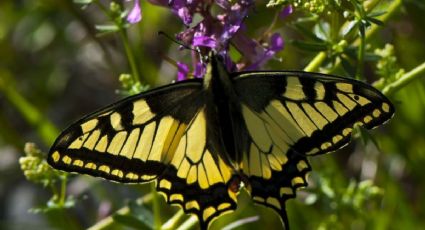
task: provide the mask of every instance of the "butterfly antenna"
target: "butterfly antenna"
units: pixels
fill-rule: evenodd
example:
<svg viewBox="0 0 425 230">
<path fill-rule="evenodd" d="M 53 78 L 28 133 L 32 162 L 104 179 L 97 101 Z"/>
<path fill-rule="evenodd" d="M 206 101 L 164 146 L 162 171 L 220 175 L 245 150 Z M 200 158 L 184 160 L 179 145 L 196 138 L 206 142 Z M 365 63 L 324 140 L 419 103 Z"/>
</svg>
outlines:
<svg viewBox="0 0 425 230">
<path fill-rule="evenodd" d="M 196 52 L 200 52 L 198 47 L 196 48 L 194 48 L 177 40 L 174 38 L 173 38 L 169 35 L 162 31 L 160 31 L 159 30 L 158 35 L 161 35 L 165 37 L 170 40 L 186 49 L 188 49 Z"/>
</svg>

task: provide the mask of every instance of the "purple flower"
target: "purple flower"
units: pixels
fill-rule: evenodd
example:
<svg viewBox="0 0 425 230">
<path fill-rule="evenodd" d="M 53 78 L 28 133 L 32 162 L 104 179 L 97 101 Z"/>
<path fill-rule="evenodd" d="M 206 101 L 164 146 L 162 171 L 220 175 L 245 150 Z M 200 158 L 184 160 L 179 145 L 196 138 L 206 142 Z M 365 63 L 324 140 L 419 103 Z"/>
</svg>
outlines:
<svg viewBox="0 0 425 230">
<path fill-rule="evenodd" d="M 288 16 L 293 13 L 293 9 L 292 5 L 287 5 L 289 6 L 285 6 L 279 14 L 279 18 L 281 19 L 285 19 Z"/>
<path fill-rule="evenodd" d="M 284 47 L 284 39 L 277 33 L 270 36 L 267 43 L 263 38 L 260 42 L 247 36 L 244 32 L 245 26 L 244 21 L 250 11 L 254 6 L 254 0 L 206 0 L 147 0 L 154 4 L 169 8 L 187 27 L 181 32 L 176 35 L 177 39 L 188 45 L 195 47 L 201 47 L 201 52 L 204 56 L 212 50 L 218 55 L 221 55 L 224 59 L 226 68 L 231 72 L 239 70 L 252 70 L 257 69 L 269 60 Z M 192 52 L 193 75 L 196 77 L 202 77 L 205 73 L 205 65 L 199 58 L 199 54 Z M 182 63 L 178 63 L 178 80 L 186 79 L 189 72 L 188 66 Z M 241 59 L 236 62 L 232 61 L 228 53 L 230 47 L 230 43 L 241 53 Z M 292 6 L 289 5 L 281 10 L 279 15 L 282 19 L 292 13 Z M 195 14 L 200 15 L 201 20 L 197 23 L 193 25 L 193 18 Z"/>
<path fill-rule="evenodd" d="M 192 21 L 193 16 L 196 12 L 199 4 L 200 4 L 204 1 L 200 0 L 151 0 L 147 0 L 153 4 L 171 8 L 172 12 L 178 16 L 183 22 L 185 25 L 189 25 Z"/>
<path fill-rule="evenodd" d="M 206 47 L 215 48 L 217 44 L 217 41 L 213 38 L 206 36 L 196 36 L 198 37 L 194 37 L 193 40 L 192 45 L 195 46 L 199 46 Z"/>
<path fill-rule="evenodd" d="M 284 47 L 284 41 L 280 34 L 276 33 L 270 37 L 270 42 L 269 47 L 263 48 L 256 56 L 256 57 L 250 66 L 246 67 L 245 70 L 253 70 L 258 69 L 266 62 L 274 56 L 277 52 L 281 51 Z"/>
<path fill-rule="evenodd" d="M 206 67 L 204 63 L 198 62 L 195 64 L 195 68 L 194 75 L 196 78 L 201 78 L 205 75 L 206 71 Z"/>
<path fill-rule="evenodd" d="M 132 24 L 138 23 L 142 18 L 142 14 L 139 0 L 134 0 L 134 5 L 130 12 L 127 16 L 127 21 Z"/>
<path fill-rule="evenodd" d="M 187 79 L 187 78 L 189 71 L 189 67 L 185 64 L 181 62 L 177 62 L 178 71 L 177 76 L 177 81 L 181 81 Z"/>
</svg>

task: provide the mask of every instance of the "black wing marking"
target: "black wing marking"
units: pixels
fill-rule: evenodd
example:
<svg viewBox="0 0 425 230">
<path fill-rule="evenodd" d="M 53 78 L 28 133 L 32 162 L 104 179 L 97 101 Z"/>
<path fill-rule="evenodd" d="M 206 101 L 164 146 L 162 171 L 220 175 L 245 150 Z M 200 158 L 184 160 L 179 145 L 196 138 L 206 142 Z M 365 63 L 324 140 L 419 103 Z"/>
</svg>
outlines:
<svg viewBox="0 0 425 230">
<path fill-rule="evenodd" d="M 247 149 L 242 161 L 242 170 L 248 177 L 251 187 L 251 195 L 256 202 L 273 208 L 280 214 L 288 229 L 288 225 L 284 204 L 286 200 L 295 196 L 296 188 L 307 185 L 306 175 L 311 168 L 305 156 L 326 153 L 340 148 L 349 142 L 353 125 L 358 124 L 370 129 L 382 124 L 392 117 L 394 109 L 390 101 L 377 90 L 367 84 L 353 80 L 334 76 L 301 72 L 263 72 L 261 73 L 235 73 L 233 79 L 236 91 L 242 103 L 242 112 L 250 139 Z"/>
</svg>

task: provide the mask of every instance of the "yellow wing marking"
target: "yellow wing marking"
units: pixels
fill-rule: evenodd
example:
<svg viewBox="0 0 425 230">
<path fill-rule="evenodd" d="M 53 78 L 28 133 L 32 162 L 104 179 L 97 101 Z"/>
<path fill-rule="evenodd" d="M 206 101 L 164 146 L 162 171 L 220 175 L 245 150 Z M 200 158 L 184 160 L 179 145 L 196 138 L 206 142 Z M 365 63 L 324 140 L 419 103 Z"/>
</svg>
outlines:
<svg viewBox="0 0 425 230">
<path fill-rule="evenodd" d="M 194 200 L 187 202 L 185 205 L 185 209 L 188 210 L 193 209 L 200 210 L 200 208 L 199 203 L 195 200 Z"/>
<path fill-rule="evenodd" d="M 99 139 L 100 135 L 100 130 L 95 130 L 95 132 L 94 130 L 86 141 L 85 140 L 84 147 L 90 150 L 94 150 L 92 149 L 94 148 L 96 144 Z"/>
<path fill-rule="evenodd" d="M 345 95 L 340 93 L 337 93 L 337 97 L 341 103 L 342 102 L 349 110 L 353 110 L 354 108 L 357 104 L 357 103 Z"/>
<path fill-rule="evenodd" d="M 72 160 L 69 156 L 65 155 L 62 159 L 62 161 L 66 164 L 70 164 Z"/>
<path fill-rule="evenodd" d="M 117 133 L 116 133 L 108 147 L 107 152 L 114 155 L 118 155 L 125 141 L 127 136 L 127 132 L 125 131 L 121 131 Z"/>
<path fill-rule="evenodd" d="M 293 195 L 294 193 L 293 189 L 289 187 L 281 187 L 280 190 L 280 196 L 287 195 Z"/>
<path fill-rule="evenodd" d="M 203 217 L 202 215 L 203 220 L 207 220 L 210 217 L 216 212 L 216 209 L 213 207 L 211 206 L 207 208 L 203 211 Z"/>
<path fill-rule="evenodd" d="M 277 198 L 272 197 L 268 197 L 266 201 L 266 203 L 275 207 L 279 209 L 281 209 L 282 208 L 280 204 L 280 203 Z"/>
<path fill-rule="evenodd" d="M 387 113 L 390 111 L 390 107 L 389 104 L 385 103 L 382 103 L 382 107 L 381 105 L 383 111 Z"/>
<path fill-rule="evenodd" d="M 324 83 L 322 83 L 318 81 L 316 81 L 314 85 L 314 87 L 316 94 L 316 98 L 314 99 L 321 101 L 319 100 L 323 100 L 325 96 L 325 88 L 323 84 Z"/>
<path fill-rule="evenodd" d="M 210 152 L 208 151 L 205 152 L 203 159 L 203 164 L 208 167 L 206 167 L 206 172 L 208 181 L 210 185 L 215 184 L 221 182 L 227 181 L 222 177 L 219 169 L 216 163 L 212 157 Z"/>
<path fill-rule="evenodd" d="M 97 126 L 98 122 L 98 120 L 96 119 L 91 119 L 91 120 L 84 122 L 86 123 L 81 124 L 81 127 L 82 133 L 86 133 L 91 131 Z"/>
<path fill-rule="evenodd" d="M 165 179 L 161 179 L 159 183 L 159 187 L 164 188 L 170 190 L 172 186 L 172 183 L 169 181 Z"/>
<path fill-rule="evenodd" d="M 247 127 L 251 137 L 255 140 L 256 145 L 264 152 L 268 150 L 272 144 L 272 142 L 270 138 L 266 135 L 267 131 L 265 126 L 261 119 L 252 112 L 247 106 L 243 105 L 242 110 Z"/>
<path fill-rule="evenodd" d="M 73 149 L 79 149 L 83 146 L 82 145 L 87 138 L 89 134 L 90 133 L 85 133 L 84 135 L 76 139 L 72 142 L 68 148 Z"/>
<path fill-rule="evenodd" d="M 54 162 L 58 162 L 59 161 L 61 156 L 59 152 L 57 151 L 56 151 L 51 155 L 53 156 L 51 156 Z"/>
<path fill-rule="evenodd" d="M 355 101 L 362 106 L 366 105 L 370 103 L 371 103 L 371 101 L 364 97 L 360 96 L 356 94 L 348 94 L 349 96 L 350 97 Z"/>
<path fill-rule="evenodd" d="M 339 115 L 342 116 L 348 112 L 348 109 L 343 106 L 339 101 L 333 100 L 332 103 L 334 108 Z"/>
<path fill-rule="evenodd" d="M 107 148 L 108 144 L 108 140 L 107 135 L 103 135 L 100 139 L 100 140 L 97 144 L 95 148 L 95 150 L 101 152 L 105 152 Z"/>
<path fill-rule="evenodd" d="M 338 118 L 338 114 L 330 107 L 324 102 L 316 102 L 314 105 L 319 112 L 324 115 L 326 119 L 330 122 L 331 122 Z"/>
<path fill-rule="evenodd" d="M 200 161 L 203 155 L 205 146 L 206 144 L 206 124 L 205 115 L 203 111 L 200 111 L 194 120 L 192 124 L 190 124 L 190 128 L 188 129 L 186 134 L 187 138 L 184 142 L 187 142 L 187 153 L 190 153 L 186 156 L 193 162 L 196 163 Z"/>
<path fill-rule="evenodd" d="M 293 119 L 292 117 L 286 108 L 277 100 L 273 100 L 266 108 L 265 110 L 273 119 L 273 120 L 277 122 L 280 128 L 286 132 L 288 136 L 288 137 L 293 141 L 288 143 L 290 144 L 294 143 L 298 140 L 305 135 L 304 133 L 298 125 Z"/>
<path fill-rule="evenodd" d="M 198 182 L 202 190 L 203 189 L 207 189 L 209 186 L 208 180 L 206 174 L 205 169 L 203 165 L 204 164 L 200 164 L 196 167 L 198 167 Z"/>
<path fill-rule="evenodd" d="M 106 165 L 102 165 L 97 169 L 100 171 L 102 171 L 108 174 L 110 173 L 110 167 Z"/>
<path fill-rule="evenodd" d="M 319 129 L 323 129 L 323 127 L 329 123 L 324 117 L 313 108 L 310 104 L 306 103 L 302 103 L 302 106 L 305 111 L 314 123 Z"/>
<path fill-rule="evenodd" d="M 139 159 L 143 161 L 146 161 L 152 145 L 156 127 L 156 122 L 151 122 L 153 123 L 150 123 L 144 128 L 135 151 L 133 158 Z"/>
<path fill-rule="evenodd" d="M 353 85 L 348 83 L 337 83 L 335 84 L 337 88 L 337 89 L 346 93 L 353 93 Z"/>
<path fill-rule="evenodd" d="M 144 124 L 151 120 L 151 119 L 156 115 L 152 113 L 150 108 L 146 102 L 146 101 L 142 99 L 133 103 L 133 109 L 132 113 L 134 118 L 133 121 L 133 125 L 139 125 Z"/>
<path fill-rule="evenodd" d="M 292 100 L 304 100 L 306 97 L 302 88 L 302 84 L 300 82 L 298 77 L 287 77 L 287 83 L 284 94 L 282 95 L 285 97 Z"/>
<path fill-rule="evenodd" d="M 125 144 L 120 153 L 120 155 L 125 157 L 132 160 L 134 152 L 137 145 L 138 139 L 139 141 L 140 128 L 135 128 L 137 129 L 133 129 L 127 139 Z"/>
<path fill-rule="evenodd" d="M 178 144 L 175 148 L 175 152 L 170 160 L 170 164 L 174 166 L 177 170 L 177 176 L 180 178 L 185 179 L 187 184 L 198 183 L 201 188 L 205 189 L 217 183 L 226 183 L 230 178 L 232 173 L 230 168 L 218 157 L 214 159 L 210 151 L 206 147 L 207 142 L 206 131 L 207 133 L 206 127 L 205 112 L 203 108 L 197 114 L 190 123 L 189 125 L 184 126 L 184 130 L 179 130 L 180 138 L 178 138 Z"/>
<path fill-rule="evenodd" d="M 375 109 L 373 112 L 373 117 L 378 118 L 381 114 L 381 113 L 379 109 Z"/>
<path fill-rule="evenodd" d="M 124 129 L 122 125 L 122 120 L 121 115 L 117 112 L 115 112 L 110 115 L 110 122 L 112 127 L 115 131 L 119 131 Z"/>
<path fill-rule="evenodd" d="M 148 160 L 158 161 L 162 161 L 163 159 L 163 150 L 166 146 L 170 144 L 169 138 L 170 139 L 171 138 L 169 134 L 173 133 L 175 127 L 178 125 L 176 120 L 169 116 L 165 116 L 167 117 L 162 118 L 157 129 L 156 134 L 153 145 L 148 157 Z"/>
<path fill-rule="evenodd" d="M 290 112 L 298 124 L 307 136 L 311 136 L 311 135 L 316 129 L 315 125 L 312 122 L 308 117 L 300 108 L 296 103 L 292 102 L 286 102 L 286 104 Z"/>
</svg>

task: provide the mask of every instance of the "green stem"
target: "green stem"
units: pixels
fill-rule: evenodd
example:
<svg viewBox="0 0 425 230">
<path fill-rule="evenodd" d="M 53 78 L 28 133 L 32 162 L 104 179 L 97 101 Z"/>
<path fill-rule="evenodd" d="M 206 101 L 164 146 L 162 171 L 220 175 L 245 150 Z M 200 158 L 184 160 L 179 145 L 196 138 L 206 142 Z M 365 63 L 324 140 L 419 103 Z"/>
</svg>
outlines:
<svg viewBox="0 0 425 230">
<path fill-rule="evenodd" d="M 390 95 L 403 87 L 408 84 L 412 81 L 422 76 L 424 76 L 425 72 L 425 62 L 420 65 L 416 67 L 412 70 L 410 72 L 406 73 L 401 77 L 395 81 L 388 85 L 384 87 L 385 88 L 381 91 L 386 95 Z"/>
<path fill-rule="evenodd" d="M 124 46 L 125 51 L 127 56 L 132 73 L 132 76 L 135 83 L 139 82 L 141 81 L 139 73 L 135 59 L 135 57 L 130 47 L 128 37 L 125 30 L 121 25 L 119 33 Z"/>
<path fill-rule="evenodd" d="M 112 229 L 112 227 L 111 227 L 114 223 L 113 215 L 116 214 L 125 215 L 129 213 L 130 211 L 129 207 L 127 206 L 125 206 L 117 211 L 112 215 L 105 218 L 99 221 L 94 225 L 88 228 L 88 230 L 97 230 L 108 229 Z M 136 203 L 140 205 L 151 201 L 153 197 L 153 195 L 152 194 L 148 194 L 136 200 Z"/>
<path fill-rule="evenodd" d="M 304 69 L 304 71 L 311 72 L 317 71 L 317 70 L 323 62 L 326 59 L 327 55 L 325 51 L 321 51 L 323 52 L 318 53 L 313 59 Z"/>
<path fill-rule="evenodd" d="M 182 225 L 177 228 L 177 230 L 186 230 L 190 229 L 195 225 L 198 223 L 198 218 L 196 216 L 192 215 L 190 218 L 185 221 Z"/>
<path fill-rule="evenodd" d="M 358 81 L 359 80 L 362 78 L 364 65 L 365 46 L 365 37 L 362 33 L 360 36 L 360 43 L 358 48 L 357 65 L 355 77 Z"/>
<path fill-rule="evenodd" d="M 65 175 L 61 176 L 61 180 L 60 193 L 60 198 L 59 203 L 61 207 L 64 207 L 65 206 L 66 198 L 66 189 L 67 181 L 67 177 L 68 176 Z"/>
<path fill-rule="evenodd" d="M 161 222 L 160 207 L 158 193 L 156 192 L 156 188 L 155 183 L 151 183 L 151 193 L 153 194 L 152 201 L 153 211 L 154 221 L 153 225 L 155 230 L 157 230 L 161 229 Z"/>
<path fill-rule="evenodd" d="M 174 229 L 176 228 L 176 224 L 180 221 L 183 216 L 184 218 L 184 213 L 183 209 L 180 209 L 174 216 L 169 219 L 166 223 L 162 225 L 161 229 L 163 230 L 167 230 Z"/>
<path fill-rule="evenodd" d="M 135 83 L 137 83 L 141 81 L 140 74 L 139 76 L 139 71 L 136 64 L 135 57 L 129 44 L 128 36 L 127 36 L 125 28 L 123 24 L 124 23 L 119 22 L 115 19 L 113 15 L 111 15 L 108 9 L 98 0 L 94 1 L 94 2 L 101 10 L 105 15 L 107 15 L 110 20 L 119 28 L 119 32 L 118 32 L 122 41 L 125 51 L 130 67 L 132 73 L 131 76 L 132 76 Z"/>
<path fill-rule="evenodd" d="M 20 113 L 29 124 L 36 128 L 38 134 L 46 145 L 50 145 L 54 140 L 59 133 L 58 129 L 46 118 L 46 116 L 27 100 L 18 92 L 12 79 L 12 77 L 8 71 L 0 69 L 0 90 L 4 95 L 10 102 Z"/>
</svg>

